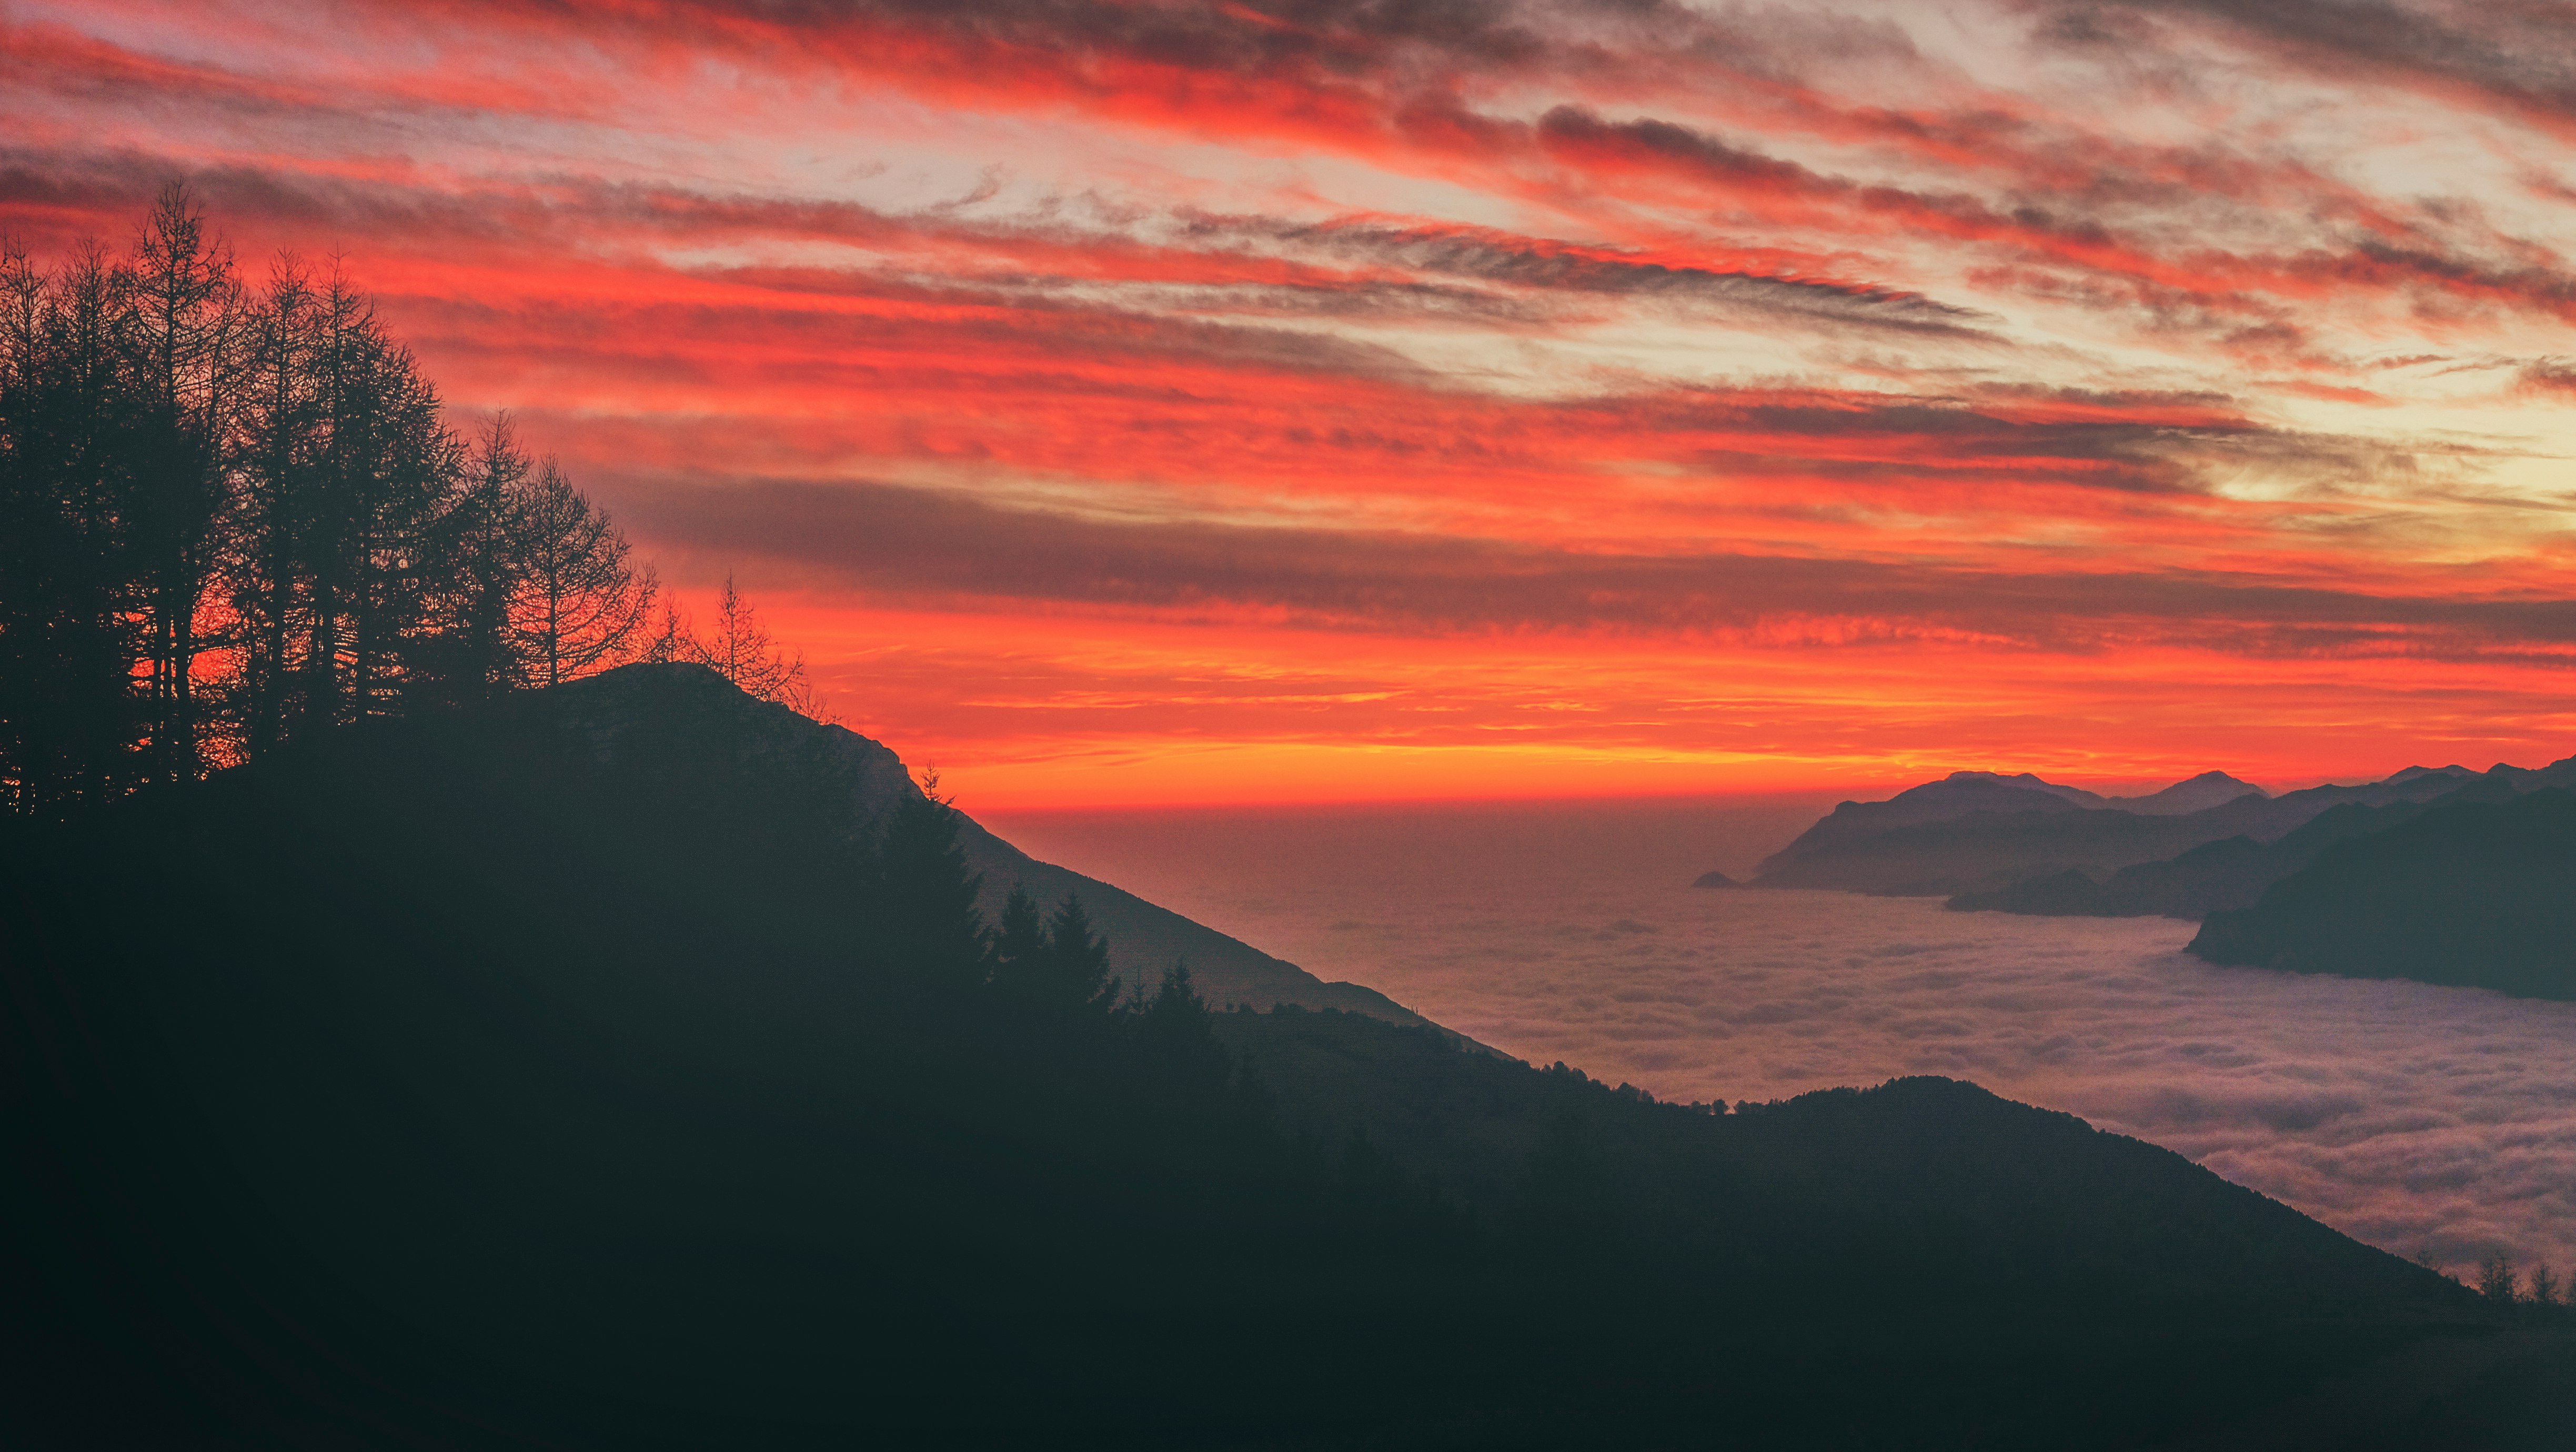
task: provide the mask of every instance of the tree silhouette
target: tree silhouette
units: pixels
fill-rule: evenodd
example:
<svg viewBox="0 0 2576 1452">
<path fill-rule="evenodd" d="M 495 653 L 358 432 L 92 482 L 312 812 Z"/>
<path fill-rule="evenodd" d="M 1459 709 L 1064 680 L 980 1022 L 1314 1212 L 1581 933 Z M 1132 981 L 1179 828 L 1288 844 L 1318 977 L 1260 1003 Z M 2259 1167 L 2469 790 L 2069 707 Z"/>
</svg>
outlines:
<svg viewBox="0 0 2576 1452">
<path fill-rule="evenodd" d="M 1107 940 L 1097 933 L 1075 894 L 1069 893 L 1052 911 L 1043 913 L 1024 888 L 1016 886 L 1005 902 L 993 940 L 989 982 L 995 999 L 1020 1011 L 1054 1019 L 1104 1016 L 1119 1002 L 1120 984 L 1111 975 Z"/>
<path fill-rule="evenodd" d="M 553 685 L 634 656 L 645 641 L 658 583 L 650 567 L 636 568 L 629 562 L 630 546 L 605 513 L 591 504 L 548 458 L 526 484 L 511 519 L 521 573 L 510 615 L 510 631 L 528 675 L 536 684 Z"/>
<path fill-rule="evenodd" d="M 1229 1052 L 1215 1039 L 1208 1007 L 1195 989 L 1187 963 L 1181 960 L 1165 973 L 1155 993 L 1143 1005 L 1139 1027 L 1148 1056 L 1175 1085 L 1197 1096 L 1213 1096 L 1223 1090 L 1232 1071 Z"/>
<path fill-rule="evenodd" d="M 295 671 L 292 653 L 304 603 L 299 581 L 306 501 L 316 453 L 313 296 L 307 271 L 290 253 L 273 260 L 264 291 L 247 321 L 240 432 L 236 447 L 241 509 L 226 570 L 240 656 L 230 695 L 245 754 L 255 759 L 273 750 L 284 738 Z"/>
<path fill-rule="evenodd" d="M 134 775 L 133 746 L 142 721 L 128 666 L 137 653 L 125 510 L 133 485 L 132 402 L 121 367 L 128 355 L 130 281 L 95 243 L 83 245 L 52 274 L 38 272 L 14 245 L 0 259 L 0 285 L 8 315 L 0 350 L 0 457 L 5 457 L 5 515 L 0 521 L 0 634 L 8 678 L 0 698 L 10 796 L 19 808 L 53 815 L 122 791 Z"/>
<path fill-rule="evenodd" d="M 1103 1012 L 1116 1003 L 1121 985 L 1110 974 L 1110 956 L 1106 938 L 1096 933 L 1077 895 L 1070 892 L 1048 917 L 1040 990 L 1049 1006 L 1065 1012 Z M 1176 967 L 1179 988 L 1188 992 L 1188 975 L 1185 967 Z"/>
<path fill-rule="evenodd" d="M 529 675 L 511 625 L 524 574 L 519 523 L 531 461 L 517 446 L 510 416 L 502 412 L 488 420 L 476 440 L 458 486 L 429 543 L 441 578 L 435 669 L 449 701 L 481 700 L 529 684 Z"/>
<path fill-rule="evenodd" d="M 249 324 L 239 474 L 246 497 L 231 568 L 233 609 L 245 637 L 238 694 L 247 752 L 258 757 L 291 736 L 398 709 L 420 648 L 436 634 L 429 536 L 446 508 L 465 453 L 440 421 L 440 401 L 409 352 L 385 334 L 367 301 L 337 267 L 317 286 L 297 259 L 282 254 Z"/>
<path fill-rule="evenodd" d="M 131 327 L 127 340 L 132 378 L 135 469 L 129 518 L 145 661 L 148 665 L 151 773 L 157 780 L 191 779 L 203 764 L 195 686 L 197 661 L 204 648 L 201 619 L 216 579 L 230 490 L 225 473 L 225 433 L 238 379 L 243 303 L 228 245 L 208 235 L 200 208 L 179 182 L 165 185 L 137 236 L 131 268 Z"/>
<path fill-rule="evenodd" d="M 408 349 L 384 333 L 372 306 L 335 262 L 322 294 L 328 333 L 325 366 L 328 443 L 317 507 L 315 638 L 306 660 L 314 680 L 304 704 L 316 726 L 398 711 L 415 646 L 426 636 L 431 586 L 422 539 L 443 511 L 463 459 L 457 439 L 442 425 L 440 400 Z"/>
<path fill-rule="evenodd" d="M 809 702 L 801 653 L 792 658 L 784 656 L 758 622 L 751 604 L 737 591 L 732 574 L 728 573 L 720 597 L 713 636 L 705 643 L 706 661 L 737 686 L 753 696 L 803 709 Z"/>
<path fill-rule="evenodd" d="M 935 774 L 917 792 L 907 792 L 887 818 L 876 846 L 876 886 L 881 924 L 880 949 L 885 959 L 940 991 L 967 989 L 983 980 L 988 936 L 977 902 L 982 879 L 969 868 L 959 841 L 960 815 L 938 794 Z"/>
<path fill-rule="evenodd" d="M 1035 980 L 1043 970 L 1049 945 L 1043 911 L 1022 885 L 1015 884 L 1005 901 L 992 937 L 992 965 L 987 979 L 997 999 L 1009 1004 L 1027 1006 L 1039 996 Z"/>
<path fill-rule="evenodd" d="M 777 648 L 728 579 L 713 643 L 697 642 L 667 605 L 655 630 L 656 580 L 614 525 L 550 460 L 532 464 L 501 415 L 468 444 L 444 424 L 438 392 L 337 262 L 318 274 L 290 251 L 277 254 L 255 293 L 237 279 L 233 256 L 183 186 L 161 191 L 122 257 L 93 240 L 40 269 L 20 243 L 0 237 L 0 809 L 60 818 L 153 782 L 178 782 L 354 721 L 555 684 L 634 659 L 703 660 L 757 696 L 809 708 L 802 660 Z"/>
<path fill-rule="evenodd" d="M 713 636 L 697 637 L 691 622 L 666 601 L 658 625 L 643 634 L 638 657 L 653 662 L 685 661 L 708 665 L 748 694 L 808 713 L 813 709 L 801 654 L 783 654 L 757 620 L 755 609 L 736 587 L 732 574 L 727 575 L 719 599 Z"/>
<path fill-rule="evenodd" d="M 2518 1299 L 2519 1285 L 2515 1266 L 2510 1256 L 2502 1252 L 2497 1252 L 2479 1261 L 2475 1290 L 2482 1296 L 2497 1305 L 2510 1305 Z"/>
</svg>

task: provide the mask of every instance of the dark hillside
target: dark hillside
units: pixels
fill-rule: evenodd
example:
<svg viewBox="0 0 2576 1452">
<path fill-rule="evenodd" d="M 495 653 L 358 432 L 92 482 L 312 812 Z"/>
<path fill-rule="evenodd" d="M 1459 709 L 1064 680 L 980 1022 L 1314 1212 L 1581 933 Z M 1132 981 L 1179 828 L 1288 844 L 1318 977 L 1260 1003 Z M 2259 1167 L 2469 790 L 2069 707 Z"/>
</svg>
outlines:
<svg viewBox="0 0 2576 1452">
<path fill-rule="evenodd" d="M 2430 807 L 2400 826 L 2327 847 L 2304 869 L 2277 882 L 2250 909 L 2212 914 L 2188 950 L 2217 963 L 2483 987 L 2526 997 L 2576 1000 L 2576 792 L 2545 788 L 2507 801 L 2461 800 Z"/>
<path fill-rule="evenodd" d="M 1230 1083 L 1222 1055 L 1182 1010 L 1071 1019 L 986 1002 L 936 907 L 889 890 L 922 873 L 868 851 L 843 812 L 850 762 L 806 738 L 747 750 L 732 717 L 633 716 L 608 751 L 542 703 L 518 697 L 473 719 L 417 720 L 344 735 L 179 794 L 145 794 L 83 831 L 14 832 L 7 842 L 5 1153 L 18 1192 L 6 1198 L 1 1416 L 8 1446 L 845 1446 L 852 1435 L 1118 1436 L 1201 1445 L 1235 1399 L 1203 1345 L 1255 1365 L 1377 1303 L 1386 1244 L 1432 1246 L 1404 1276 L 1439 1275 L 1459 1232 L 1433 1208 L 1357 1216 Z M 1409 1414 L 1392 1353 L 1366 1326 L 1337 1334 L 1352 1416 L 1390 1424 Z M 1275 1433 L 1310 1415 L 1284 1406 L 1255 1419 Z"/>
<path fill-rule="evenodd" d="M 1335 1140 L 1353 1131 L 1483 1212 L 1509 1217 L 1529 1186 L 1532 1158 L 1572 1143 L 1607 1172 L 1585 1188 L 1613 1218 L 1716 1236 L 1728 1274 L 1870 1288 L 2047 1302 L 2120 1298 L 2140 1307 L 2243 1303 L 2275 1314 L 2292 1305 L 2323 1315 L 2428 1291 L 2421 1272 L 2154 1146 L 1943 1078 L 1903 1078 L 1869 1090 L 1837 1089 L 1726 1113 L 1659 1103 L 1596 1083 L 1561 1065 L 1544 1072 L 1470 1053 L 1353 1015 L 1290 1012 L 1220 1016 L 1218 1037 L 1265 1068 L 1288 1115 Z M 1923 1254 L 1926 1237 L 1944 1242 L 1937 1257 Z"/>
<path fill-rule="evenodd" d="M 1153 981 L 1176 960 L 1186 960 L 1211 1001 L 1341 1008 L 1405 1024 L 1421 1024 L 1420 1017 L 1363 985 L 1323 981 L 1289 963 L 1107 883 L 1029 856 L 965 816 L 958 837 L 970 866 L 984 878 L 978 903 L 994 919 L 1014 885 L 1049 903 L 1075 892 L 1111 945 L 1114 968 L 1129 982 Z M 637 721 L 701 715 L 724 721 L 730 747 L 757 755 L 814 752 L 835 764 L 831 808 L 851 829 L 901 800 L 921 792 L 895 751 L 839 725 L 820 725 L 779 704 L 749 698 L 701 666 L 629 666 L 547 691 L 522 708 L 551 716 L 606 751 Z"/>
<path fill-rule="evenodd" d="M 956 822 L 915 798 L 856 829 L 852 758 L 810 732 L 751 740 L 725 711 L 566 716 L 561 699 L 514 697 L 487 711 L 340 732 L 186 791 L 145 792 L 81 826 L 9 835 L 1 985 L 0 1430 L 11 1447 L 653 1447 L 850 1445 L 2124 1447 L 2201 1434 L 2375 1358 L 2492 1333 L 2463 1291 L 2151 1148 L 1949 1082 L 1916 1080 L 1715 1115 L 1463 1049 L 1442 1033 L 1340 1012 L 1209 1013 L 1175 986 L 1138 1013 L 1011 993 L 970 912 Z"/>
</svg>

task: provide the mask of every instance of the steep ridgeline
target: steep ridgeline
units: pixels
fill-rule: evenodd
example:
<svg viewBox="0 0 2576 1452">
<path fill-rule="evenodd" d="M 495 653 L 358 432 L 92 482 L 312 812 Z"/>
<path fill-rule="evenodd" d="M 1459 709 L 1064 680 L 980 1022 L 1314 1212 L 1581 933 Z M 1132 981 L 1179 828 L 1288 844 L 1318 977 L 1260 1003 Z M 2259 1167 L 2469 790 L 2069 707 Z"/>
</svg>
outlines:
<svg viewBox="0 0 2576 1452">
<path fill-rule="evenodd" d="M 2517 793 L 2501 780 L 2457 793 L 2379 831 L 2324 846 L 2302 867 L 2273 883 L 2248 907 L 2212 912 L 2187 950 L 2214 963 L 2483 987 L 2524 997 L 2576 1000 L 2576 792 L 2557 787 Z"/>
<path fill-rule="evenodd" d="M 2540 773 L 2502 766 L 2482 777 L 2463 768 L 2409 769 L 2377 783 L 2313 788 L 2276 796 L 2213 772 L 2144 798 L 2103 798 L 2027 776 L 1963 773 L 1910 789 L 1885 802 L 1844 804 L 1763 865 L 1755 886 L 1826 888 L 1885 895 L 1957 897 L 1960 908 L 2102 915 L 2195 914 L 2204 902 L 2251 901 L 2270 880 L 2302 863 L 2326 842 L 2393 821 L 2355 813 L 2320 822 L 2338 807 L 2378 809 L 2429 802 L 2482 782 L 2481 790 L 2519 791 L 2550 783 L 2575 766 L 2565 762 Z M 2316 830 L 2273 850 L 2314 822 Z M 2218 805 L 2195 804 L 2232 792 Z"/>
<path fill-rule="evenodd" d="M 880 846 L 860 846 L 853 804 L 902 787 L 868 744 L 732 698 L 702 674 L 666 672 L 340 732 L 186 790 L 148 791 L 65 827 L 0 821 L 0 1286 L 0 1444 L 14 1447 L 841 1448 L 853 1446 L 2127 1448 L 2187 1445 L 2333 1376 L 2380 1375 L 2414 1399 L 2372 1429 L 2386 1446 L 2562 1445 L 2576 1396 L 2496 1377 L 2511 1324 L 2455 1285 L 2151 1146 L 1940 1079 L 1711 1111 L 1476 1052 L 1439 1030 L 1332 1010 L 1216 1013 L 1170 984 L 1141 1012 L 1029 992 L 980 946 L 948 815 L 901 800 Z M 2504 1404 L 2524 1440 L 2488 1437 Z M 2472 1375 L 2479 1422 L 2456 1411 Z"/>
<path fill-rule="evenodd" d="M 958 836 L 971 866 L 983 878 L 979 904 L 990 922 L 1015 884 L 1049 906 L 1077 893 L 1094 926 L 1110 941 L 1113 968 L 1129 985 L 1153 985 L 1177 961 L 1186 961 L 1202 994 L 1220 1006 L 1239 1002 L 1260 1009 L 1282 1001 L 1314 1009 L 1338 1008 L 1412 1026 L 1425 1020 L 1372 989 L 1346 982 L 1324 982 L 1305 970 L 1109 884 L 1031 857 L 967 817 Z M 603 756 L 615 756 L 621 736 L 640 724 L 697 718 L 722 722 L 728 737 L 745 756 L 784 759 L 809 754 L 843 800 L 852 832 L 862 831 L 903 797 L 919 797 L 920 789 L 894 750 L 846 728 L 814 722 L 781 705 L 752 699 L 703 667 L 679 664 L 626 667 L 557 688 L 532 699 L 586 737 Z"/>
</svg>

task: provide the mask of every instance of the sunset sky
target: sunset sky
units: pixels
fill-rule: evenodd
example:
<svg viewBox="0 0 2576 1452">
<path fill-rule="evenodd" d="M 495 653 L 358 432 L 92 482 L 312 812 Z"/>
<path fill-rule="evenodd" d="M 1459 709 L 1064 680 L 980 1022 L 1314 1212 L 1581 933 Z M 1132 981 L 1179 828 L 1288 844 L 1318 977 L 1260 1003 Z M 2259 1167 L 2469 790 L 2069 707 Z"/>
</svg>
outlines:
<svg viewBox="0 0 2576 1452">
<path fill-rule="evenodd" d="M 2576 8 L 2554 3 L 1463 4 L 1463 0 L 915 3 L 0 1 L 0 227 L 49 257 L 88 233 L 121 242 L 164 179 L 187 179 L 255 277 L 281 245 L 342 257 L 466 422 L 508 407 L 698 607 L 729 570 L 813 669 L 823 705 L 983 806 L 1852 788 L 1975 766 L 2126 783 L 2220 767 L 2272 785 L 2377 775 L 2412 762 L 2535 765 L 2576 752 Z"/>
</svg>

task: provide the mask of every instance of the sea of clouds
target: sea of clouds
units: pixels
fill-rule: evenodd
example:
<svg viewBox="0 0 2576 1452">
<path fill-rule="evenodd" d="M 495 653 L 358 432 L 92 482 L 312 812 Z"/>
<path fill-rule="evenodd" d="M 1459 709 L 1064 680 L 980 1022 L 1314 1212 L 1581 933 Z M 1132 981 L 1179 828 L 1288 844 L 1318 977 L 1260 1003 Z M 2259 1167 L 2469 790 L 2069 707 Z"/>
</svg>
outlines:
<svg viewBox="0 0 2576 1452">
<path fill-rule="evenodd" d="M 1710 866 L 1740 872 L 1816 814 L 1803 802 L 1250 812 L 1030 818 L 995 824 L 1030 850 L 1131 888 L 1329 978 L 1364 982 L 1462 1032 L 1535 1063 L 1562 1062 L 1675 1100 L 1761 1100 L 1909 1074 L 1948 1075 L 2165 1146 L 2370 1243 L 2410 1256 L 2424 1250 L 2459 1273 L 2492 1250 L 2576 1267 L 2576 1005 L 2512 999 L 2483 991 L 2211 967 L 2180 952 L 2195 928 L 2172 920 L 2047 919 L 1945 912 L 1938 901 L 1817 892 L 1693 890 L 1691 879 Z"/>
</svg>

